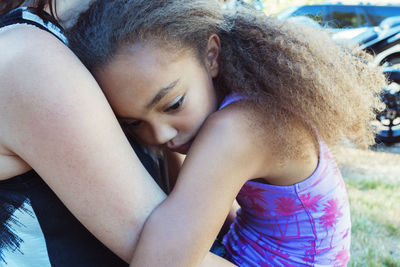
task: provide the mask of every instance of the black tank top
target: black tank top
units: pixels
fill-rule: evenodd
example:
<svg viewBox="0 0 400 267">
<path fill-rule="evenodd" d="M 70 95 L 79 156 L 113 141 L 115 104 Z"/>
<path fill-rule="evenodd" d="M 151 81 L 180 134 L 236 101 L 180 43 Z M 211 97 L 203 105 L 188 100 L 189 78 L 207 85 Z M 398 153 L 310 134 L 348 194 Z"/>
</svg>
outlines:
<svg viewBox="0 0 400 267">
<path fill-rule="evenodd" d="M 0 266 L 10 266 L 14 267 L 33 266 L 44 267 L 49 266 L 62 267 L 79 266 L 92 267 L 129 266 L 102 244 L 74 217 L 53 192 L 33 169 L 23 174 L 0 182 Z M 0 18 L 0 27 L 16 24 L 29 24 L 49 32 L 55 36 L 67 45 L 68 43 L 61 26 L 47 13 L 31 8 L 24 7 L 15 9 Z M 165 176 L 160 161 L 151 156 L 140 146 L 132 140 L 130 140 L 132 146 L 146 168 L 160 186 L 166 191 Z"/>
</svg>

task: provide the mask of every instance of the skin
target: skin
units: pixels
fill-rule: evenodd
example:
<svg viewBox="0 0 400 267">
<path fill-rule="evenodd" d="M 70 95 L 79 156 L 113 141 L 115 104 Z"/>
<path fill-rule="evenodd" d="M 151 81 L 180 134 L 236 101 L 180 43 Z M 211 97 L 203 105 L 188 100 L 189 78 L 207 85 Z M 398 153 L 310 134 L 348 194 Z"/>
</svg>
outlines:
<svg viewBox="0 0 400 267">
<path fill-rule="evenodd" d="M 85 227 L 118 256 L 127 262 L 131 261 L 136 244 L 145 221 L 153 210 L 166 196 L 143 167 L 126 138 L 107 100 L 93 77 L 69 49 L 51 34 L 28 25 L 18 25 L 0 29 L 0 126 L 0 180 L 4 180 L 34 169 L 56 194 L 64 204 Z M 87 6 L 87 1 L 62 1 L 71 5 L 58 10 L 58 15 L 65 18 L 63 13 L 72 10 L 81 13 Z M 209 253 L 201 263 L 205 266 L 232 266 L 231 264 Z"/>
<path fill-rule="evenodd" d="M 127 262 L 131 261 L 136 243 L 145 221 L 154 208 L 161 203 L 166 196 L 143 167 L 126 138 L 110 106 L 95 80 L 87 70 L 69 49 L 51 34 L 30 25 L 15 25 L 0 30 L 0 126 L 0 181 L 26 172 L 33 168 L 84 226 L 117 255 Z M 203 262 L 210 266 L 226 266 L 224 261 L 208 254 Z M 63 10 L 84 10 L 88 1 L 71 1 L 71 6 Z"/>
<path fill-rule="evenodd" d="M 113 62 L 95 75 L 104 91 L 106 96 L 120 120 L 122 125 L 129 128 L 134 134 L 150 145 L 162 145 L 175 152 L 186 153 L 191 143 L 209 114 L 213 113 L 217 107 L 215 92 L 212 85 L 213 74 L 208 72 L 206 68 L 192 59 L 191 51 L 183 51 L 182 60 L 173 61 L 173 56 L 168 56 L 163 49 L 159 49 L 156 45 L 138 44 L 128 48 L 115 58 Z M 135 60 L 133 60 L 125 54 L 135 54 Z M 131 104 L 134 97 L 138 100 L 135 104 Z M 182 74 L 182 66 L 185 66 L 185 72 Z M 168 70 L 163 68 L 168 65 Z"/>
<path fill-rule="evenodd" d="M 4 144 L 0 143 L 0 180 L 6 179 L 13 176 L 23 173 L 31 169 L 30 165 L 20 158 L 12 153 L 6 148 Z M 81 12 L 85 11 L 93 0 L 84 0 L 80 1 L 76 0 L 57 0 L 56 3 L 56 12 L 62 26 L 69 25 L 73 23 Z M 11 53 L 3 59 L 9 59 L 11 60 L 14 56 L 13 52 L 17 52 L 19 50 L 13 50 L 8 47 L 7 50 L 1 50 Z M 1 36 L 6 36 L 0 40 L 8 40 L 8 36 L 14 36 L 6 30 L 2 29 L 3 32 L 6 32 Z M 13 26 L 18 28 L 20 33 L 23 31 L 19 29 L 22 26 Z M 45 7 L 46 12 L 50 12 L 49 7 Z M 24 49 L 24 47 L 19 46 L 16 48 Z M 9 64 L 9 62 L 4 61 L 5 65 Z M 9 40 L 12 42 L 14 40 Z M 29 76 L 26 78 L 29 79 Z M 14 86 L 13 84 L 10 86 Z"/>
<path fill-rule="evenodd" d="M 175 152 L 176 145 L 187 144 L 188 140 L 191 147 L 185 145 L 181 152 L 187 155 L 172 193 L 155 210 L 147 220 L 130 266 L 197 266 L 203 259 L 222 226 L 240 189 L 246 181 L 256 179 L 261 182 L 279 185 L 287 185 L 302 181 L 311 175 L 317 166 L 318 154 L 313 145 L 313 133 L 304 138 L 306 156 L 302 159 L 278 161 L 273 152 L 273 138 L 264 138 L 271 126 L 255 127 L 252 121 L 257 114 L 254 110 L 249 109 L 249 104 L 242 100 L 216 112 L 214 89 L 211 80 L 218 75 L 218 55 L 221 48 L 218 35 L 211 35 L 204 56 L 200 61 L 192 52 L 175 52 L 156 42 L 138 43 L 122 48 L 114 59 L 106 66 L 96 71 L 95 75 L 116 113 L 124 123 L 142 139 L 150 144 L 162 146 Z M 169 87 L 175 80 L 179 80 L 158 103 L 149 109 L 145 106 L 164 88 Z M 292 126 L 305 131 L 299 123 L 294 123 Z M 175 101 L 185 94 L 185 101 Z M 169 107 L 174 107 L 173 113 Z"/>
<path fill-rule="evenodd" d="M 0 67 L 0 93 L 1 119 L 0 156 L 2 180 L 21 174 L 33 167 L 72 213 L 102 242 L 124 260 L 129 261 L 142 226 L 150 212 L 166 197 L 140 163 L 121 130 L 113 113 L 101 91 L 93 78 L 69 50 L 53 36 L 35 28 L 21 25 L 0 33 L 0 45 L 2 61 Z M 29 43 L 21 41 L 29 38 Z"/>
</svg>

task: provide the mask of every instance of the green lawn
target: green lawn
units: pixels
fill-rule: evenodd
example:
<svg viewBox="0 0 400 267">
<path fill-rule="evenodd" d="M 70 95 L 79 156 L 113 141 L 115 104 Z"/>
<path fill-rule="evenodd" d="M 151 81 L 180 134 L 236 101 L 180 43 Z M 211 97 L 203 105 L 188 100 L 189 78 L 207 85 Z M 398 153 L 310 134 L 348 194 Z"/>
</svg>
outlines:
<svg viewBox="0 0 400 267">
<path fill-rule="evenodd" d="M 352 237 L 351 260 L 349 266 L 400 266 L 400 176 L 394 182 L 391 178 L 388 182 L 383 177 L 364 179 L 356 178 L 344 175 L 350 201 L 352 221 Z"/>
</svg>

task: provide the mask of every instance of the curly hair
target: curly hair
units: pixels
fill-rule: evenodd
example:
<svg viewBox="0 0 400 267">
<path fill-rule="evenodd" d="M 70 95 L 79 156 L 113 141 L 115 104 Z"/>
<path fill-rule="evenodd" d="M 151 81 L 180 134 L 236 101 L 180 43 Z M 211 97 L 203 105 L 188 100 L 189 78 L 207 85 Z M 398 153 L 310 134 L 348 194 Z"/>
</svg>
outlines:
<svg viewBox="0 0 400 267">
<path fill-rule="evenodd" d="M 232 11 L 222 9 L 217 0 L 119 0 L 117 1 L 96 1 L 68 33 L 72 49 L 87 67 L 92 71 L 100 69 L 111 61 L 121 47 L 139 42 L 159 41 L 161 45 L 170 45 L 176 49 L 191 49 L 199 58 L 203 58 L 209 36 L 215 33 L 221 38 L 221 51 L 218 59 L 220 68 L 219 74 L 213 81 L 219 100 L 231 92 L 240 93 L 256 104 L 260 120 L 267 119 L 268 124 L 274 127 L 268 127 L 268 136 L 274 138 L 275 146 L 281 155 L 294 155 L 301 153 L 299 142 L 302 132 L 296 132 L 291 126 L 293 121 L 298 120 L 312 132 L 316 131 L 326 143 L 333 145 L 344 139 L 349 139 L 361 147 L 365 147 L 374 142 L 374 134 L 370 122 L 375 119 L 375 111 L 381 108 L 379 93 L 386 84 L 386 80 L 380 69 L 367 64 L 369 59 L 367 54 L 341 47 L 334 43 L 325 31 L 278 20 L 252 10 L 240 9 Z"/>
</svg>

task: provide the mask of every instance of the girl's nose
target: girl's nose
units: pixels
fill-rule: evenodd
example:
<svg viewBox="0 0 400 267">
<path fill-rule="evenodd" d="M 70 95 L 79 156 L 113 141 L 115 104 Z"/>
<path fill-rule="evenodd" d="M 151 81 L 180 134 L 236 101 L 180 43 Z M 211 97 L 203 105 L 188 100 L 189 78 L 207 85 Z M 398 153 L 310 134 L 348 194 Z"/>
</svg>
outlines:
<svg viewBox="0 0 400 267">
<path fill-rule="evenodd" d="M 153 138 L 156 145 L 160 145 L 165 144 L 170 141 L 177 135 L 177 131 L 175 128 L 168 125 L 158 125 L 153 127 Z"/>
</svg>

